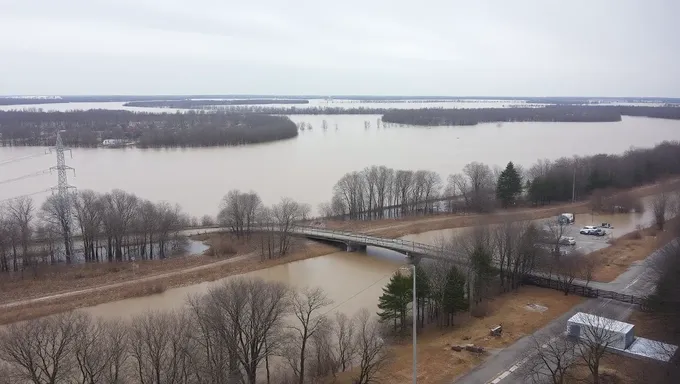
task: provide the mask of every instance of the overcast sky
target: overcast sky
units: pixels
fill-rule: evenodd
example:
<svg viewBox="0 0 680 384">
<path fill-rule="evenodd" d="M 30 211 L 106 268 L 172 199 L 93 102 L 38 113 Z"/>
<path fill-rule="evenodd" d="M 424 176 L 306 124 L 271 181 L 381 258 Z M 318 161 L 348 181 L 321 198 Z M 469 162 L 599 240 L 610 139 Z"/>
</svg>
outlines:
<svg viewBox="0 0 680 384">
<path fill-rule="evenodd" d="M 0 0 L 0 94 L 352 94 L 399 95 L 598 96 L 680 96 L 680 0 L 409 0 L 287 0 Z"/>
</svg>

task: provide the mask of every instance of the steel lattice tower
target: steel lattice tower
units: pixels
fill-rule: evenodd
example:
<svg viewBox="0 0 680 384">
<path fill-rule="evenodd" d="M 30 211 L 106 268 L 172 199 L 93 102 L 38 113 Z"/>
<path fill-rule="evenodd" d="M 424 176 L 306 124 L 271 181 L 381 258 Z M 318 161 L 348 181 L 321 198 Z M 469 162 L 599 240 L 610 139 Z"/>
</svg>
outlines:
<svg viewBox="0 0 680 384">
<path fill-rule="evenodd" d="M 71 222 L 71 197 L 69 189 L 75 188 L 68 184 L 67 171 L 75 169 L 66 165 L 65 160 L 64 152 L 71 149 L 65 149 L 61 137 L 60 132 L 57 132 L 56 139 L 56 144 L 55 148 L 57 156 L 57 166 L 50 169 L 56 169 L 58 174 L 58 185 L 55 189 L 56 189 L 62 212 L 63 217 L 62 228 L 64 238 L 65 254 L 68 262 L 70 260 L 72 255 Z"/>
</svg>

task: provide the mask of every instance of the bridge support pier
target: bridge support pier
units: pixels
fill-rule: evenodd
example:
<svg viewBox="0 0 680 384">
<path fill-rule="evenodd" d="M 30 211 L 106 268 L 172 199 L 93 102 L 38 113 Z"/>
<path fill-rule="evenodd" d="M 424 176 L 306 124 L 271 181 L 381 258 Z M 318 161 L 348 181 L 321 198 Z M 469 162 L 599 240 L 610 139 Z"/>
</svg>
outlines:
<svg viewBox="0 0 680 384">
<path fill-rule="evenodd" d="M 361 251 L 365 251 L 367 247 L 366 245 L 358 244 L 346 243 L 346 251 L 349 252 Z"/>
<path fill-rule="evenodd" d="M 409 260 L 410 260 L 410 264 L 417 265 L 418 265 L 422 258 L 422 256 L 418 254 L 416 254 L 408 253 L 407 251 L 406 255 Z"/>
</svg>

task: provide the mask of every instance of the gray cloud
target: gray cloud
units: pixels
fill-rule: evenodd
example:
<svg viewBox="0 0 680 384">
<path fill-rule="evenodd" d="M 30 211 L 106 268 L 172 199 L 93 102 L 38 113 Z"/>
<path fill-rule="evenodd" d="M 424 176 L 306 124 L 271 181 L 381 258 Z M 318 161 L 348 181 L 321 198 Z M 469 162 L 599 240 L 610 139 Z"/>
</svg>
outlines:
<svg viewBox="0 0 680 384">
<path fill-rule="evenodd" d="M 680 29 L 672 18 L 680 13 L 679 1 L 667 0 L 540 1 L 536 0 L 457 1 L 349 0 L 340 2 L 292 1 L 148 0 L 0 0 L 0 94 L 52 94 L 255 93 L 480 95 L 544 95 L 679 96 L 680 82 Z"/>
</svg>

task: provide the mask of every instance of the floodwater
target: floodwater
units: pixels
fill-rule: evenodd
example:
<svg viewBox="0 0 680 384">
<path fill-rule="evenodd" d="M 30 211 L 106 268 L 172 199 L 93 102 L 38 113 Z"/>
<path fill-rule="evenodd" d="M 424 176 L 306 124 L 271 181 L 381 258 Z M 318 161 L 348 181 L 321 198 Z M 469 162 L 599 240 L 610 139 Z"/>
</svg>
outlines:
<svg viewBox="0 0 680 384">
<path fill-rule="evenodd" d="M 258 277 L 268 281 L 282 282 L 294 288 L 311 287 L 321 287 L 334 302 L 325 310 L 329 312 L 341 311 L 351 316 L 361 309 L 366 307 L 374 314 L 377 310 L 377 303 L 383 287 L 394 272 L 407 263 L 407 257 L 401 254 L 383 249 L 370 247 L 366 252 L 354 252 L 350 253 L 342 251 L 310 259 L 290 263 L 248 273 L 237 277 Z M 132 317 L 143 313 L 148 310 L 167 310 L 178 309 L 185 305 L 187 297 L 207 292 L 210 288 L 218 285 L 223 281 L 234 278 L 233 276 L 213 282 L 206 282 L 189 286 L 170 289 L 160 294 L 106 303 L 84 309 L 84 311 L 103 318 Z"/>
<path fill-rule="evenodd" d="M 282 282 L 294 288 L 311 287 L 322 287 L 334 302 L 324 310 L 330 313 L 340 311 L 350 316 L 363 308 L 367 308 L 373 313 L 377 312 L 378 299 L 384 286 L 394 272 L 406 266 L 408 259 L 403 254 L 375 247 L 369 247 L 363 252 L 347 252 L 341 251 L 309 259 L 294 262 L 248 273 L 243 275 L 229 277 L 213 282 L 206 282 L 189 286 L 170 289 L 160 294 L 107 303 L 83 309 L 91 314 L 105 318 L 130 317 L 141 314 L 148 310 L 168 310 L 181 308 L 186 302 L 187 297 L 207 292 L 211 288 L 226 280 L 241 276 L 250 277 L 258 277 L 268 281 Z M 596 223 L 608 222 L 614 226 L 614 236 L 620 236 L 636 229 L 637 225 L 650 225 L 652 216 L 650 211 L 639 214 L 593 215 L 592 221 Z M 404 236 L 403 239 L 435 245 L 464 233 L 470 228 L 457 228 L 432 231 Z M 576 222 L 570 227 L 577 228 L 591 223 L 590 214 L 576 215 Z M 588 241 L 600 241 L 602 246 L 606 246 L 606 240 L 584 237 Z M 645 204 L 649 203 L 650 199 L 646 199 Z M 592 247 L 589 252 L 597 249 Z"/>
<path fill-rule="evenodd" d="M 260 194 L 265 204 L 275 203 L 285 196 L 310 204 L 315 211 L 319 203 L 330 200 L 333 186 L 345 173 L 360 170 L 371 165 L 383 165 L 394 168 L 415 170 L 420 169 L 436 171 L 445 179 L 450 174 L 460 172 L 465 164 L 474 161 L 503 166 L 509 161 L 529 167 L 538 159 L 554 159 L 563 156 L 621 153 L 633 146 L 650 147 L 663 141 L 677 139 L 680 128 L 680 121 L 657 119 L 626 117 L 620 122 L 602 123 L 530 123 L 483 124 L 469 127 L 448 127 L 378 126 L 379 115 L 294 115 L 292 121 L 312 124 L 312 130 L 301 131 L 298 137 L 271 143 L 234 147 L 176 149 L 80 149 L 72 149 L 72 157 L 67 153 L 67 164 L 76 170 L 69 174 L 69 183 L 78 188 L 105 192 L 117 188 L 132 192 L 143 198 L 180 204 L 186 213 L 196 216 L 217 214 L 221 198 L 231 189 L 252 190 Z M 0 147 L 0 162 L 32 155 L 36 157 L 0 165 L 0 182 L 33 174 L 38 175 L 7 183 L 0 183 L 0 200 L 16 196 L 35 193 L 36 203 L 41 203 L 57 183 L 57 174 L 47 170 L 56 164 L 56 155 L 38 147 Z M 328 130 L 321 129 L 325 119 Z"/>
<path fill-rule="evenodd" d="M 505 108 L 522 106 L 526 107 L 540 104 L 530 104 L 520 100 L 457 100 L 445 101 L 447 100 L 425 102 L 421 100 L 407 100 L 399 102 L 391 101 L 370 102 L 359 100 L 340 100 L 310 99 L 308 104 L 269 104 L 253 105 L 259 108 L 266 108 L 295 107 L 296 109 L 315 108 L 384 108 L 410 109 L 431 108 Z M 126 110 L 134 112 L 164 112 L 169 113 L 190 111 L 189 109 L 146 107 L 128 107 L 123 105 L 127 102 L 75 102 L 73 103 L 58 103 L 33 105 L 29 104 L 23 105 L 8 105 L 0 106 L 0 110 L 42 109 L 44 111 L 67 111 L 74 110 L 107 109 Z M 213 100 L 226 100 L 224 99 L 209 99 Z"/>
</svg>

